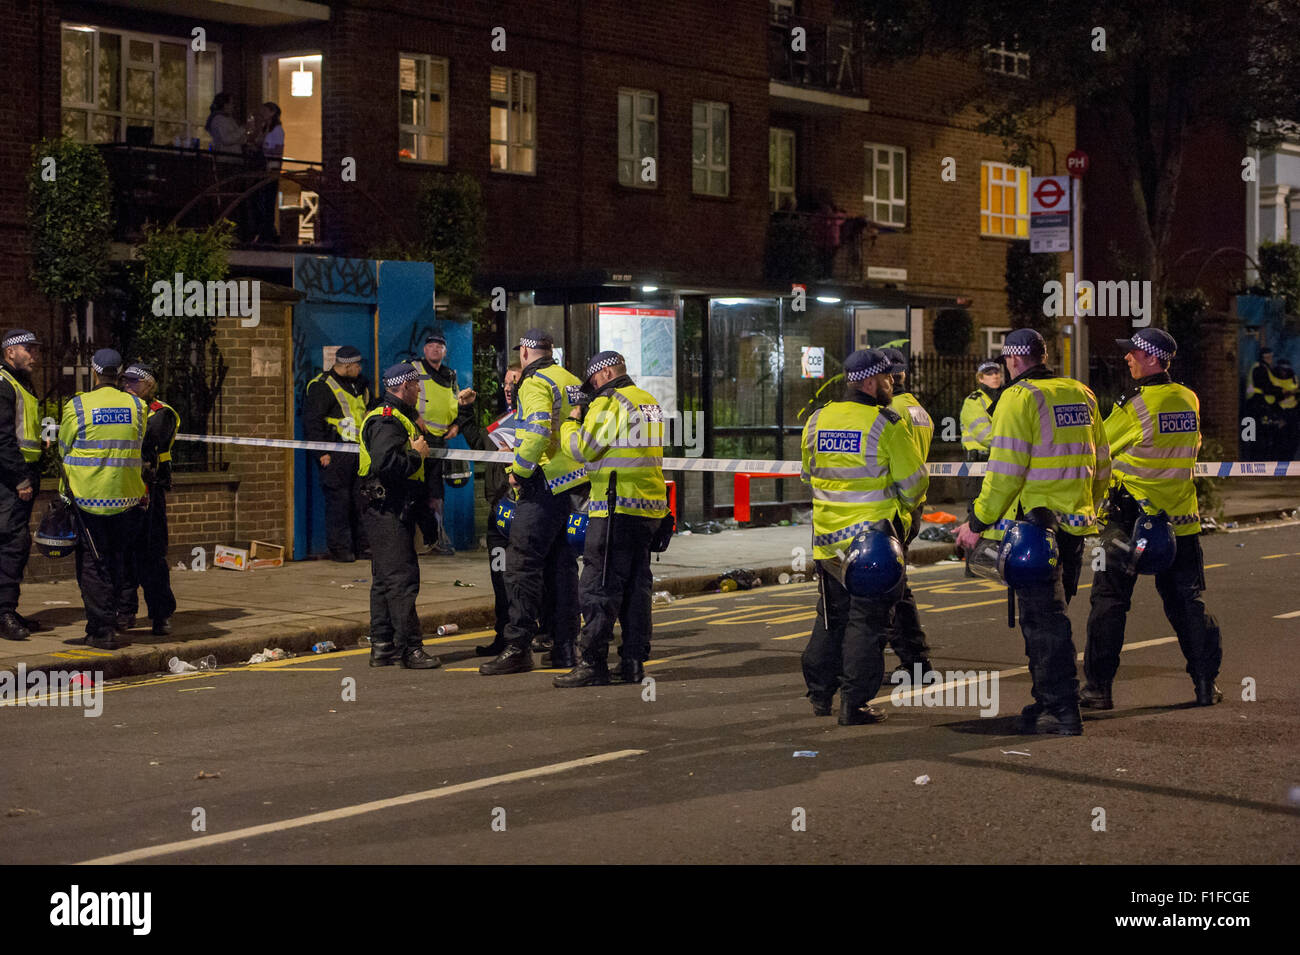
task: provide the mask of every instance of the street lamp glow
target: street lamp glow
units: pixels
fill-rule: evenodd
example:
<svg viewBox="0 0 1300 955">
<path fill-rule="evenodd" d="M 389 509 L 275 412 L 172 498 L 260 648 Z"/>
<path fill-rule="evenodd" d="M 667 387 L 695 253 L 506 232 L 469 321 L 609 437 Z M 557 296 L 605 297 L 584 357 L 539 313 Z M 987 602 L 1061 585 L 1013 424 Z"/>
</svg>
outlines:
<svg viewBox="0 0 1300 955">
<path fill-rule="evenodd" d="M 842 299 L 838 297 L 828 296 L 816 296 L 816 300 L 820 303 L 831 305 L 840 303 Z"/>
<path fill-rule="evenodd" d="M 646 293 L 650 293 L 654 292 L 658 290 L 658 286 L 652 285 L 644 285 L 641 287 L 641 291 Z"/>
</svg>

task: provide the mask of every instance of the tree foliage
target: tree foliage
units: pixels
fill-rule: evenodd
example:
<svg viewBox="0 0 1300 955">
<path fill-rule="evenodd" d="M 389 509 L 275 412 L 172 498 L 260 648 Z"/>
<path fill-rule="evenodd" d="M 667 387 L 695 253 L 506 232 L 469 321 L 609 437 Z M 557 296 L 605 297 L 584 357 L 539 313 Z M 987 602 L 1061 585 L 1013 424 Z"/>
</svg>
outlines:
<svg viewBox="0 0 1300 955">
<path fill-rule="evenodd" d="M 111 194 L 108 170 L 96 148 L 65 139 L 39 141 L 31 148 L 32 163 L 27 175 L 28 195 L 27 207 L 31 250 L 31 279 L 40 292 L 54 301 L 71 306 L 90 300 L 101 291 L 108 271 L 111 234 Z"/>
<path fill-rule="evenodd" d="M 974 325 L 970 313 L 965 309 L 956 308 L 940 310 L 935 319 L 933 328 L 934 346 L 936 354 L 954 356 L 967 354 L 974 337 Z"/>
<path fill-rule="evenodd" d="M 1300 117 L 1300 5 L 1293 0 L 1097 0 L 1091 3 L 1063 0 L 851 0 L 846 6 L 865 21 L 870 60 L 893 63 L 926 54 L 953 55 L 978 63 L 985 47 L 1012 43 L 1030 57 L 1028 77 L 1010 77 L 977 70 L 975 84 L 961 102 L 976 107 L 983 116 L 982 131 L 1002 136 L 1011 157 L 1027 154 L 1042 119 L 1069 104 L 1102 116 L 1108 156 L 1120 165 L 1136 205 L 1142 271 L 1163 298 L 1163 281 L 1180 170 L 1190 131 L 1214 125 L 1243 141 L 1265 145 L 1275 136 L 1269 120 Z"/>
<path fill-rule="evenodd" d="M 475 297 L 473 282 L 479 267 L 485 242 L 486 216 L 480 183 L 468 174 L 435 173 L 425 178 L 417 206 L 417 213 L 420 227 L 417 248 L 420 258 L 434 263 L 436 284 L 439 290 L 451 297 Z"/>
<path fill-rule="evenodd" d="M 1045 283 L 1060 280 L 1057 258 L 1054 254 L 1031 253 L 1029 241 L 1014 241 L 1007 244 L 1005 274 L 1008 311 L 1012 328 L 1033 328 L 1050 341 L 1055 337 L 1057 327 L 1055 318 L 1044 314 Z"/>
<path fill-rule="evenodd" d="M 1264 242 L 1259 245 L 1258 280 L 1252 290 L 1259 294 L 1283 298 L 1285 311 L 1292 315 L 1300 314 L 1300 245 L 1284 242 Z"/>
</svg>

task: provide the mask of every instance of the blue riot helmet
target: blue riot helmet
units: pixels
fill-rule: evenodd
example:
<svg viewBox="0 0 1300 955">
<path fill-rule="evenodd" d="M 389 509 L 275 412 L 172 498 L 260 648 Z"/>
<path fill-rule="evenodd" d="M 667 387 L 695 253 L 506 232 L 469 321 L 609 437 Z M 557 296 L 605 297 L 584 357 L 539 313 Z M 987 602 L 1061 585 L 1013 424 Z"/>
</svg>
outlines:
<svg viewBox="0 0 1300 955">
<path fill-rule="evenodd" d="M 501 536 L 508 538 L 516 507 L 515 502 L 507 496 L 501 499 L 494 512 L 493 521 Z"/>
<path fill-rule="evenodd" d="M 588 514 L 584 511 L 577 511 L 570 515 L 566 531 L 566 538 L 571 551 L 575 557 L 583 556 L 585 548 L 585 543 L 588 521 Z"/>
<path fill-rule="evenodd" d="M 33 537 L 38 550 L 46 557 L 59 558 L 72 554 L 75 550 L 78 537 L 75 517 L 68 502 L 59 495 L 48 508 Z"/>
<path fill-rule="evenodd" d="M 842 582 L 852 597 L 876 597 L 885 596 L 899 587 L 904 576 L 905 562 L 902 547 L 895 534 L 893 526 L 887 521 L 883 520 L 874 523 L 864 532 L 853 538 L 843 561 Z"/>
<path fill-rule="evenodd" d="M 1132 569 L 1139 574 L 1158 574 L 1172 567 L 1176 554 L 1176 537 L 1167 515 L 1163 510 L 1154 515 L 1143 514 L 1137 519 L 1130 537 Z"/>
<path fill-rule="evenodd" d="M 1009 587 L 1018 588 L 1049 582 L 1059 562 L 1056 534 L 1057 519 L 1049 509 L 1040 507 L 1032 510 L 1024 520 L 1019 520 L 1006 532 L 999 555 L 999 573 Z"/>
</svg>

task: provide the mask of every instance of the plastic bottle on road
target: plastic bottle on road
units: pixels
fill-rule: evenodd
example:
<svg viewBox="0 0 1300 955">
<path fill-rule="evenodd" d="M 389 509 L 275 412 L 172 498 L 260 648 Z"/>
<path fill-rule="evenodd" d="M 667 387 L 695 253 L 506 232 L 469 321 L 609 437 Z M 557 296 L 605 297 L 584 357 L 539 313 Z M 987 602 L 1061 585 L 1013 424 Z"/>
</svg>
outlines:
<svg viewBox="0 0 1300 955">
<path fill-rule="evenodd" d="M 214 654 L 209 654 L 197 662 L 196 670 L 207 671 L 215 670 L 217 667 L 217 660 Z"/>
<path fill-rule="evenodd" d="M 669 592 L 665 590 L 653 593 L 652 604 L 659 605 L 669 604 L 675 600 L 674 596 Z"/>
<path fill-rule="evenodd" d="M 313 652 L 317 654 L 327 653 L 336 651 L 337 649 L 336 645 L 331 641 L 323 641 L 315 644 L 312 647 Z"/>
</svg>

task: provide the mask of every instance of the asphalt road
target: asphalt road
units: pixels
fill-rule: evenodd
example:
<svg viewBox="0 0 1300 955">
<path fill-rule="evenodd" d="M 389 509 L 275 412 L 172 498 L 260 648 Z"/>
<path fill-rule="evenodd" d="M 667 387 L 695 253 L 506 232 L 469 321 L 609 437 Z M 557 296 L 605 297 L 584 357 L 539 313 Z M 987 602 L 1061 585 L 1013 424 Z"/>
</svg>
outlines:
<svg viewBox="0 0 1300 955">
<path fill-rule="evenodd" d="M 892 706 L 885 725 L 849 728 L 810 714 L 798 665 L 814 613 L 815 589 L 807 583 L 686 599 L 658 609 L 649 686 L 554 690 L 549 671 L 491 679 L 477 675 L 473 633 L 430 641 L 447 663 L 441 671 L 370 670 L 363 651 L 107 685 L 98 719 L 73 708 L 0 707 L 0 731 L 7 757 L 0 772 L 0 863 L 66 863 L 94 860 L 182 863 L 516 863 L 520 862 L 781 863 L 1293 863 L 1300 860 L 1300 706 L 1300 527 L 1295 525 L 1206 537 L 1208 602 L 1224 628 L 1223 705 L 1191 709 L 1192 685 L 1149 578 L 1139 583 L 1112 712 L 1089 716 L 1081 738 L 1018 737 L 1010 720 L 1030 699 L 1021 636 L 1006 627 L 1004 593 L 949 564 L 917 570 L 912 578 L 939 669 L 999 671 L 998 716 L 983 718 L 974 706 Z M 1088 591 L 1083 589 L 1070 611 L 1081 652 Z M 1243 681 L 1254 681 L 1255 701 L 1243 701 Z M 342 699 L 355 680 L 355 702 Z"/>
</svg>

